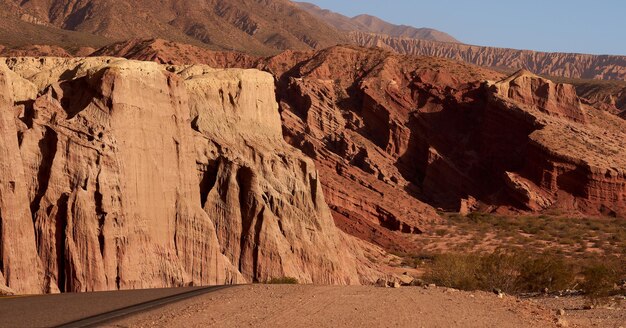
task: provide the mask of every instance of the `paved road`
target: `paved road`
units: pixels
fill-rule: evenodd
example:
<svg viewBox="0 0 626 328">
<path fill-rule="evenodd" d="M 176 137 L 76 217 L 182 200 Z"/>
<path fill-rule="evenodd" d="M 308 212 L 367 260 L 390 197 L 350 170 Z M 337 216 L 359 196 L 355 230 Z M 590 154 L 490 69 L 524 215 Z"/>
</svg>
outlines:
<svg viewBox="0 0 626 328">
<path fill-rule="evenodd" d="M 50 295 L 0 297 L 0 327 L 4 328 L 15 327 L 86 327 L 95 326 L 111 320 L 171 303 L 226 288 L 228 286 L 215 286 L 211 287 L 195 287 L 140 290 Z"/>
</svg>

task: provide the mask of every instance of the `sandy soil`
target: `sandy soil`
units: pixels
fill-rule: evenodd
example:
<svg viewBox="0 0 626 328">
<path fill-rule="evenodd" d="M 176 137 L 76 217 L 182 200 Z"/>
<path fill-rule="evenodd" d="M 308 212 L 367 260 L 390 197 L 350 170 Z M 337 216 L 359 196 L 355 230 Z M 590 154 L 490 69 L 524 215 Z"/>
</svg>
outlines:
<svg viewBox="0 0 626 328">
<path fill-rule="evenodd" d="M 537 303 L 546 308 L 556 311 L 560 309 L 564 310 L 565 314 L 564 318 L 568 321 L 570 327 L 591 327 L 614 328 L 626 328 L 626 301 L 615 302 L 591 309 L 586 309 L 585 305 L 589 303 L 582 297 L 567 297 L 561 298 L 547 297 L 534 299 L 532 301 Z"/>
<path fill-rule="evenodd" d="M 298 327 L 558 327 L 556 311 L 541 305 L 537 301 L 523 300 L 507 296 L 500 298 L 493 293 L 476 292 L 472 293 L 443 288 L 402 287 L 397 289 L 360 286 L 344 287 L 289 285 L 247 285 L 230 288 L 133 316 L 112 324 L 117 327 Z"/>
</svg>

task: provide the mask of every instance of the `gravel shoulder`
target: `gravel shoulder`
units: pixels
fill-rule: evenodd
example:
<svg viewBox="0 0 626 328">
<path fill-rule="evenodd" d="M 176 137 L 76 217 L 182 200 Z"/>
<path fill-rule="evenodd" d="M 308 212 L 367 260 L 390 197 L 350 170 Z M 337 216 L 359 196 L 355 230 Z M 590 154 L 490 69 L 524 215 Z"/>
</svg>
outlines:
<svg viewBox="0 0 626 328">
<path fill-rule="evenodd" d="M 246 326 L 261 327 L 558 327 L 555 311 L 532 300 L 523 300 L 508 296 L 500 299 L 496 294 L 481 292 L 465 292 L 444 288 L 426 288 L 418 287 L 384 288 L 365 286 L 343 287 L 299 285 L 246 285 L 227 289 L 183 301 L 114 322 L 109 326 L 122 327 L 242 327 Z"/>
</svg>

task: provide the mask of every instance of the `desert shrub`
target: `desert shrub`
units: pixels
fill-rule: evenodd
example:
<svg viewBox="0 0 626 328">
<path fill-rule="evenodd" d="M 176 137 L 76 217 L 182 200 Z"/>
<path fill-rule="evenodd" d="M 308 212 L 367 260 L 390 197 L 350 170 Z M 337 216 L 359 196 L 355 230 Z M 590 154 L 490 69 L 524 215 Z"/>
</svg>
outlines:
<svg viewBox="0 0 626 328">
<path fill-rule="evenodd" d="M 447 230 L 445 229 L 437 229 L 436 231 L 435 229 L 435 234 L 440 237 L 442 237 L 446 235 L 447 234 Z"/>
<path fill-rule="evenodd" d="M 474 290 L 479 288 L 477 277 L 479 258 L 477 255 L 467 254 L 442 254 L 434 257 L 424 277 L 425 281 L 439 285 L 454 288 L 465 290 Z"/>
<path fill-rule="evenodd" d="M 281 277 L 277 278 L 272 278 L 269 280 L 265 282 L 268 284 L 299 284 L 297 278 L 291 277 Z"/>
<path fill-rule="evenodd" d="M 582 273 L 584 280 L 581 287 L 589 301 L 594 305 L 598 305 L 604 303 L 608 297 L 612 296 L 615 291 L 614 287 L 621 277 L 620 276 L 620 268 L 616 266 L 618 262 L 614 261 L 606 261 L 602 263 L 595 263 L 586 267 L 582 271 Z"/>
<path fill-rule="evenodd" d="M 567 263 L 563 257 L 552 255 L 544 255 L 536 257 L 530 257 L 526 260 L 520 263 L 520 270 L 516 287 L 518 291 L 527 292 L 538 292 L 546 288 L 550 290 L 562 290 L 574 287 L 576 279 L 574 267 L 571 263 Z"/>
<path fill-rule="evenodd" d="M 512 254 L 500 251 L 485 255 L 473 254 L 447 254 L 435 256 L 424 277 L 425 281 L 448 287 L 466 290 L 483 290 L 490 291 L 494 289 L 498 289 L 508 293 L 538 292 L 546 288 L 550 290 L 559 290 L 572 288 L 575 283 L 575 272 L 569 264 L 559 257 L 550 255 L 536 256 L 525 253 Z"/>
<path fill-rule="evenodd" d="M 523 259 L 521 257 L 512 255 L 500 251 L 485 255 L 480 257 L 479 269 L 476 278 L 479 282 L 480 289 L 487 290 L 499 289 L 508 293 L 514 293 L 517 289 L 517 281 L 522 263 Z"/>
</svg>

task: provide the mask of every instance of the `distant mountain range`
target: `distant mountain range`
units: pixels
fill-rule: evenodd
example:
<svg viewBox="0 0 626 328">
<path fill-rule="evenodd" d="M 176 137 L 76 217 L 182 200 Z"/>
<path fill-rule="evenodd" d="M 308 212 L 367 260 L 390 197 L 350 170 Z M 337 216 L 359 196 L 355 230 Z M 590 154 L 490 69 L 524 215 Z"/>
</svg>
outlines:
<svg viewBox="0 0 626 328">
<path fill-rule="evenodd" d="M 303 2 L 296 2 L 299 6 L 311 14 L 328 24 L 342 31 L 346 31 L 350 32 L 354 31 L 384 34 L 393 37 L 404 37 L 434 41 L 459 43 L 458 40 L 446 33 L 430 28 L 417 28 L 405 25 L 396 25 L 385 21 L 377 17 L 364 14 L 356 16 L 351 18 L 322 8 L 314 4 Z"/>
</svg>

